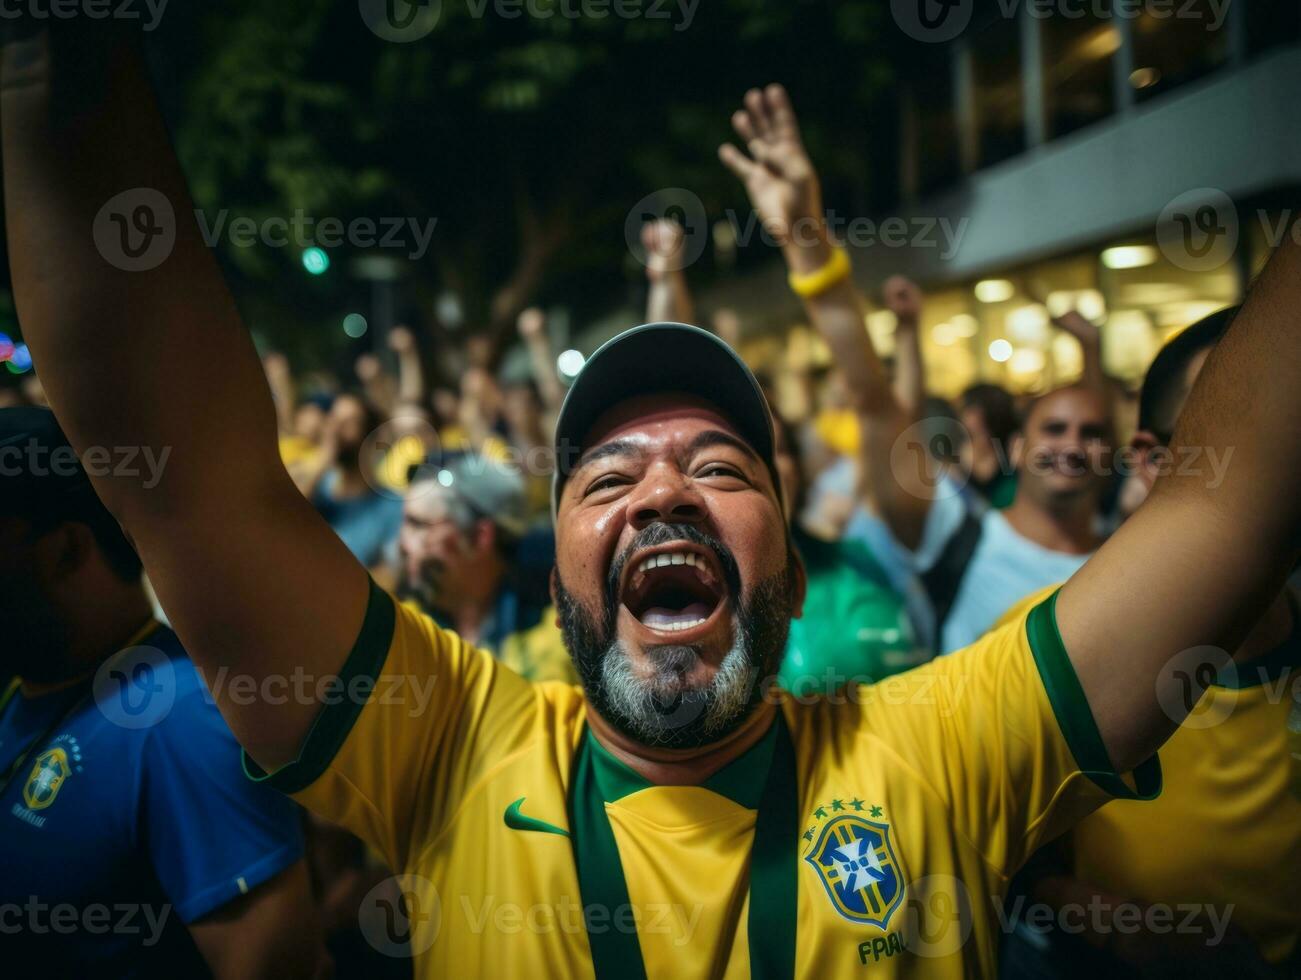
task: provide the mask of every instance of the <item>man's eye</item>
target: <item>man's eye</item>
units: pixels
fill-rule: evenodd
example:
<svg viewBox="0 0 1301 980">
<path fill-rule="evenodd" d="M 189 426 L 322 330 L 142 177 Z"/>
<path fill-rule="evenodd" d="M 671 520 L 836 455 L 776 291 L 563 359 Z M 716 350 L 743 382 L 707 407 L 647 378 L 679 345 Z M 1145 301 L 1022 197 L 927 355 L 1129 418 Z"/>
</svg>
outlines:
<svg viewBox="0 0 1301 980">
<path fill-rule="evenodd" d="M 733 477 L 739 479 L 744 479 L 743 474 L 734 467 L 727 465 L 714 463 L 706 465 L 696 475 L 701 478 L 715 476 Z"/>
<path fill-rule="evenodd" d="M 585 493 L 587 495 L 607 489 L 610 489 L 626 482 L 626 479 L 616 474 L 610 474 L 599 478 L 589 485 Z"/>
</svg>

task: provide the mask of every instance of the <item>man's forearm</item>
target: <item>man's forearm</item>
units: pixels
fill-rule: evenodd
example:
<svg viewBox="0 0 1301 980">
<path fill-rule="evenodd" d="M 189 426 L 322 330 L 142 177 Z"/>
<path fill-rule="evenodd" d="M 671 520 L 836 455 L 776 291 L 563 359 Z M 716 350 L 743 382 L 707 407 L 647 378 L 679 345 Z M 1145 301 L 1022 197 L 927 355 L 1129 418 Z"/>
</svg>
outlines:
<svg viewBox="0 0 1301 980">
<path fill-rule="evenodd" d="M 279 457 L 275 414 L 261 364 L 194 216 L 194 209 L 136 49 L 120 40 L 113 22 L 76 18 L 26 43 L 4 47 L 0 102 L 7 230 L 16 307 L 53 408 L 74 447 L 149 447 L 169 455 L 161 477 L 91 474 L 98 494 L 130 533 L 163 606 L 195 661 L 205 669 L 231 668 L 261 681 L 299 667 L 318 675 L 339 669 L 361 625 L 369 592 L 364 572 L 292 484 Z M 293 758 L 318 709 L 316 702 L 243 705 L 218 694 L 218 703 L 236 736 L 262 765 L 275 766 Z M 140 268 L 142 253 L 158 264 Z"/>
<path fill-rule="evenodd" d="M 657 278 L 651 279 L 647 302 L 647 322 L 678 322 L 691 324 L 694 320 L 694 308 L 684 273 L 680 269 L 660 273 Z"/>
<path fill-rule="evenodd" d="M 1283 585 L 1298 555 L 1301 511 L 1296 479 L 1301 475 L 1301 401 L 1296 384 L 1301 374 L 1301 247 L 1287 243 L 1276 254 L 1229 330 L 1209 357 L 1181 416 L 1171 448 L 1172 472 L 1158 480 L 1148 500 L 1064 587 L 1056 607 L 1059 628 L 1115 767 L 1129 769 L 1151 753 L 1198 700 L 1207 681 L 1240 644 Z"/>
<path fill-rule="evenodd" d="M 900 322 L 895 332 L 895 376 L 894 391 L 896 399 L 908 417 L 916 418 L 920 412 L 925 393 L 924 371 L 921 349 L 919 325 L 915 322 L 907 324 Z"/>
<path fill-rule="evenodd" d="M 865 477 L 865 487 L 892 531 L 906 547 L 918 540 L 927 510 L 924 486 L 913 484 L 918 474 L 904 467 L 898 474 L 890 461 L 897 439 L 912 419 L 896 399 L 883 366 L 872 345 L 866 329 L 867 304 L 849 277 L 816 296 L 803 300 L 808 317 L 831 350 L 833 361 L 844 376 L 860 423 L 860 461 Z M 832 259 L 834 247 L 824 233 L 799 244 L 792 242 L 783 249 L 789 271 L 798 275 L 807 275 L 825 267 Z"/>
<path fill-rule="evenodd" d="M 212 256 L 200 237 L 191 202 L 134 44 L 107 27 L 77 24 L 4 49 L 2 126 L 7 229 L 16 306 L 52 405 L 77 447 L 130 444 L 175 447 L 165 480 L 174 487 L 199 478 L 200 468 L 183 446 L 201 446 L 207 454 L 227 453 L 275 472 L 276 420 L 262 368 Z M 117 513 L 164 504 L 172 494 L 150 494 L 129 480 L 115 479 L 97 488 Z M 136 234 L 154 234 L 176 237 L 167 257 L 153 270 L 125 271 Z M 73 86 L 88 86 L 95 104 L 77 105 Z"/>
<path fill-rule="evenodd" d="M 412 349 L 399 352 L 397 356 L 398 364 L 398 399 L 401 404 L 424 406 L 426 389 L 423 366 L 419 352 Z"/>
</svg>

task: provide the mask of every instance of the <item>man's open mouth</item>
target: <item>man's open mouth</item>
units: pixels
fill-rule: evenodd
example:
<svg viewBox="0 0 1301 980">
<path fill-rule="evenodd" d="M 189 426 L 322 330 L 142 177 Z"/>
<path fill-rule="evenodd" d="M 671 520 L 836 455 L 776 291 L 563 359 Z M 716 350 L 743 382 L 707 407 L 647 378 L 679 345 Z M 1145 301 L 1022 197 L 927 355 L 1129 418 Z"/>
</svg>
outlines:
<svg viewBox="0 0 1301 980">
<path fill-rule="evenodd" d="M 687 640 L 710 622 L 725 603 L 727 588 L 716 556 L 706 548 L 680 541 L 637 552 L 628 560 L 621 590 L 621 603 L 636 620 L 649 630 L 665 634 L 684 634 L 678 639 Z"/>
</svg>

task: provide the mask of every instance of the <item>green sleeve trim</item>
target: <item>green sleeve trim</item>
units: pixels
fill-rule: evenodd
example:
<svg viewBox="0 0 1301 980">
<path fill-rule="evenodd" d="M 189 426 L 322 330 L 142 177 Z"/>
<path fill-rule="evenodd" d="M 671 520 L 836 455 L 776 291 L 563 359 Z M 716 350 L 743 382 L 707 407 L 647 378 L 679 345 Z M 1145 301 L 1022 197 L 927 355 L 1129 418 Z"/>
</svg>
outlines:
<svg viewBox="0 0 1301 980">
<path fill-rule="evenodd" d="M 1155 799 L 1161 791 L 1162 777 L 1159 761 L 1155 755 L 1136 768 L 1133 773 L 1135 788 L 1131 788 L 1114 768 L 1082 687 L 1067 653 L 1057 625 L 1055 609 L 1058 591 L 1032 609 L 1027 620 L 1027 635 L 1030 647 L 1061 732 L 1081 771 L 1106 792 L 1116 798 L 1144 800 Z"/>
<path fill-rule="evenodd" d="M 246 776 L 256 782 L 263 782 L 285 793 L 292 794 L 306 789 L 324 773 L 347 738 L 357 718 L 373 692 L 377 678 L 387 657 L 395 629 L 396 612 L 393 599 L 371 580 L 366 613 L 357 639 L 339 673 L 334 691 L 336 698 L 322 706 L 295 760 L 268 774 L 244 752 L 242 756 Z"/>
</svg>

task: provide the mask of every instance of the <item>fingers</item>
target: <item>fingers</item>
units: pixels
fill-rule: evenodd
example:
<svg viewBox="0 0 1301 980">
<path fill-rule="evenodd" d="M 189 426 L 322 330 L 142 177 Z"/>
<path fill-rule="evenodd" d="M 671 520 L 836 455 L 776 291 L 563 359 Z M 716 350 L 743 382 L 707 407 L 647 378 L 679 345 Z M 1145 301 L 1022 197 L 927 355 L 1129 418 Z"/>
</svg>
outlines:
<svg viewBox="0 0 1301 980">
<path fill-rule="evenodd" d="M 800 135 L 798 123 L 790 98 L 784 87 L 779 84 L 772 84 L 765 89 L 764 97 L 769 113 L 773 134 L 780 139 L 798 140 Z"/>
<path fill-rule="evenodd" d="M 731 120 L 734 130 L 743 142 L 749 144 L 757 138 L 757 132 L 747 111 L 739 110 L 732 115 Z"/>
<path fill-rule="evenodd" d="M 772 131 L 772 119 L 762 91 L 756 88 L 747 92 L 743 99 L 755 135 L 761 139 L 770 139 Z"/>
<path fill-rule="evenodd" d="M 720 160 L 736 177 L 745 182 L 762 170 L 761 166 L 741 153 L 737 148 L 730 144 L 725 144 L 719 147 L 718 153 Z"/>
</svg>

